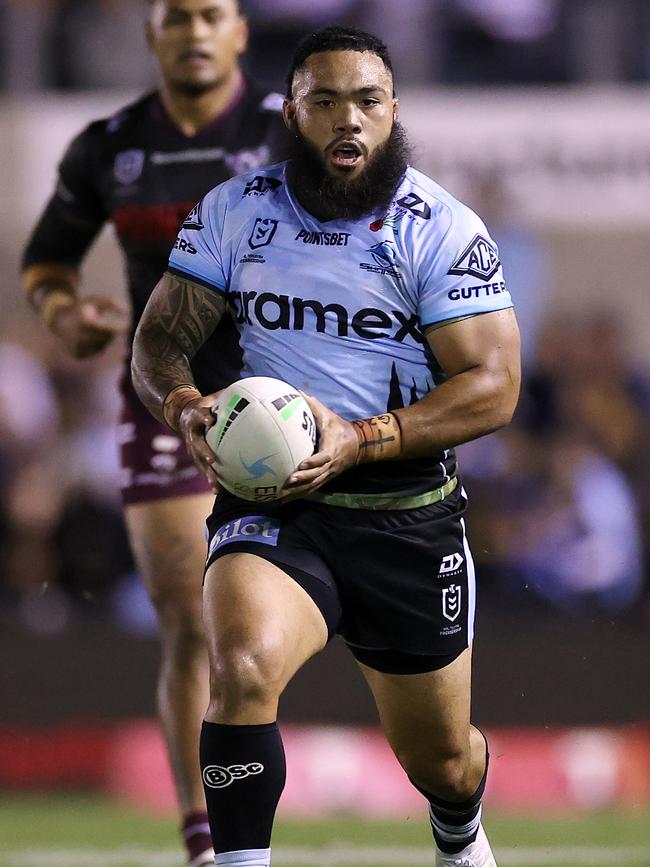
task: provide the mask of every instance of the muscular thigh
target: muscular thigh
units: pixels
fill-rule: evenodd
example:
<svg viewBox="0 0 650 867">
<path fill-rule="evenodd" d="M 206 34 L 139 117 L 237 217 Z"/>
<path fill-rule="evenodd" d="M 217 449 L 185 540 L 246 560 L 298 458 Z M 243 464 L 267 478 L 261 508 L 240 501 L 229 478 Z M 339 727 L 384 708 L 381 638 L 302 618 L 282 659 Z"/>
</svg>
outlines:
<svg viewBox="0 0 650 867">
<path fill-rule="evenodd" d="M 373 693 L 384 731 L 394 750 L 398 753 L 421 745 L 423 749 L 438 752 L 453 752 L 466 748 L 470 729 L 471 648 L 467 648 L 459 657 L 442 669 L 422 674 L 400 675 L 382 673 L 361 664 L 361 669 Z"/>
<path fill-rule="evenodd" d="M 143 580 L 153 600 L 170 596 L 186 596 L 190 594 L 199 602 L 207 547 L 205 539 L 205 520 L 211 509 L 214 497 L 210 494 L 199 494 L 128 505 L 126 509 L 126 520 L 132 547 Z"/>
<path fill-rule="evenodd" d="M 269 675 L 284 686 L 298 668 L 328 642 L 328 628 L 320 609 L 306 591 L 279 567 L 257 555 L 246 553 L 233 553 L 219 558 L 207 570 L 204 586 L 204 621 L 213 668 L 235 658 L 248 660 L 269 670 Z"/>
</svg>

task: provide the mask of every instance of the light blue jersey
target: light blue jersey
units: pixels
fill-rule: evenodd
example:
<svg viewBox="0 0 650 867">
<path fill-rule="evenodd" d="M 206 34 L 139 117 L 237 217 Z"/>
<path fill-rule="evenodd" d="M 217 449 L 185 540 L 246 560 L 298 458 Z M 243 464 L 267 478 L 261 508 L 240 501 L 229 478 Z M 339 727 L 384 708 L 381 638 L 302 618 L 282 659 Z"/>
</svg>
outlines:
<svg viewBox="0 0 650 867">
<path fill-rule="evenodd" d="M 300 205 L 286 183 L 286 163 L 233 178 L 212 190 L 186 219 L 170 257 L 169 270 L 226 296 L 239 330 L 244 362 L 242 376 L 259 375 L 278 377 L 313 395 L 347 420 L 366 417 L 413 404 L 445 378 L 429 349 L 423 331 L 458 317 L 500 310 L 512 306 L 495 245 L 479 217 L 429 178 L 409 166 L 384 219 L 320 222 Z M 428 461 L 425 486 L 446 480 L 456 469 L 452 451 Z M 410 464 L 421 478 L 423 462 L 400 461 L 406 484 Z"/>
</svg>

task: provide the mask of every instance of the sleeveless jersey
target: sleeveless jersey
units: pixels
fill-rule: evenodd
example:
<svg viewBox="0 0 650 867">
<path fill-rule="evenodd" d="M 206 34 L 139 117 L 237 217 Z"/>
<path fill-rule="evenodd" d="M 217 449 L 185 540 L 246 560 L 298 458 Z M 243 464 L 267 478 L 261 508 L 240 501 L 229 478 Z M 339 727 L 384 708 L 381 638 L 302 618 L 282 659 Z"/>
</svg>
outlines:
<svg viewBox="0 0 650 867">
<path fill-rule="evenodd" d="M 427 177 L 409 166 L 384 219 L 320 222 L 300 205 L 287 184 L 285 163 L 228 181 L 210 192 L 187 217 L 170 257 L 169 271 L 180 278 L 186 277 L 226 297 L 239 330 L 243 359 L 242 375 L 276 376 L 313 395 L 345 419 L 363 418 L 412 404 L 445 379 L 423 333 L 428 328 L 459 317 L 500 310 L 512 306 L 495 245 L 478 216 Z M 429 458 L 364 465 L 339 477 L 331 487 L 350 491 L 397 490 L 420 491 L 443 483 L 457 471 L 453 449 Z"/>
</svg>

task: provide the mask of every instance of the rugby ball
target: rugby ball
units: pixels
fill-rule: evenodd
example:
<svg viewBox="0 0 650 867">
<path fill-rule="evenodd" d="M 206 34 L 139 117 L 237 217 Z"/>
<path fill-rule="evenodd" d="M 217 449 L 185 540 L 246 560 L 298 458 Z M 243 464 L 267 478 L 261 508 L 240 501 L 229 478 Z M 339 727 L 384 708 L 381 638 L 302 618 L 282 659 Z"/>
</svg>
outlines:
<svg viewBox="0 0 650 867">
<path fill-rule="evenodd" d="M 310 407 L 296 388 L 279 379 L 258 376 L 239 380 L 224 390 L 211 408 L 216 423 L 206 433 L 206 440 L 216 457 L 215 467 L 220 482 L 225 489 L 242 499 L 259 502 L 277 500 L 281 495 L 285 482 L 303 460 L 313 454 L 316 444 L 316 426 Z"/>
</svg>

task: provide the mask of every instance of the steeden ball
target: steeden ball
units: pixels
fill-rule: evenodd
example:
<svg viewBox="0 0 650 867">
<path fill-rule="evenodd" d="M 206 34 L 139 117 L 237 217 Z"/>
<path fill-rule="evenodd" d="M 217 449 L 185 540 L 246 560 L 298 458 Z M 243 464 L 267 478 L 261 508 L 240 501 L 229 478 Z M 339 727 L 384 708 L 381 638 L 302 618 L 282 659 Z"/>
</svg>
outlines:
<svg viewBox="0 0 650 867">
<path fill-rule="evenodd" d="M 286 481 L 302 461 L 313 454 L 316 446 L 316 426 L 310 407 L 296 388 L 281 380 L 269 377 L 256 376 L 239 380 L 224 390 L 211 408 L 215 423 L 206 434 L 206 441 L 217 457 L 215 466 L 220 482 L 227 491 L 242 499 L 258 502 L 271 501 L 279 498 Z"/>
</svg>

